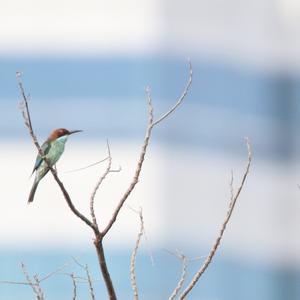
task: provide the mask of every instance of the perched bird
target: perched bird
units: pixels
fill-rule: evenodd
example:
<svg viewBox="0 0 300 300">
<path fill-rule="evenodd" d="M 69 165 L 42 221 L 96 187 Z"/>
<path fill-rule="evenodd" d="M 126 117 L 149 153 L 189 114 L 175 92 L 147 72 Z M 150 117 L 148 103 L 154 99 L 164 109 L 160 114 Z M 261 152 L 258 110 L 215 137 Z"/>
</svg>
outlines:
<svg viewBox="0 0 300 300">
<path fill-rule="evenodd" d="M 69 135 L 83 131 L 81 130 L 77 130 L 69 131 L 63 128 L 60 128 L 53 131 L 48 138 L 42 145 L 41 148 L 46 159 L 49 165 L 53 167 L 61 156 L 64 151 L 65 144 L 67 140 Z M 29 195 L 28 202 L 29 203 L 33 201 L 36 190 L 39 183 L 42 178 L 46 175 L 49 170 L 49 168 L 47 164 L 43 158 L 40 154 L 38 154 L 36 160 L 32 173 L 32 174 L 36 171 L 35 179 Z"/>
</svg>

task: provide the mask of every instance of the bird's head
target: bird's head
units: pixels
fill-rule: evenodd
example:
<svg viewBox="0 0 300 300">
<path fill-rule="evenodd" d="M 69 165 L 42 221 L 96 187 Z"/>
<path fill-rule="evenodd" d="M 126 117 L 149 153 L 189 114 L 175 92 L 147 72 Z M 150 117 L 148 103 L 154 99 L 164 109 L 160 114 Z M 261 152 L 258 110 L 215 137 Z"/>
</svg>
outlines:
<svg viewBox="0 0 300 300">
<path fill-rule="evenodd" d="M 82 132 L 82 130 L 74 130 L 70 131 L 66 129 L 62 128 L 58 128 L 60 129 L 56 129 L 52 132 L 48 138 L 49 141 L 53 141 L 61 137 L 66 136 L 66 137 L 70 135 L 78 132 Z"/>
</svg>

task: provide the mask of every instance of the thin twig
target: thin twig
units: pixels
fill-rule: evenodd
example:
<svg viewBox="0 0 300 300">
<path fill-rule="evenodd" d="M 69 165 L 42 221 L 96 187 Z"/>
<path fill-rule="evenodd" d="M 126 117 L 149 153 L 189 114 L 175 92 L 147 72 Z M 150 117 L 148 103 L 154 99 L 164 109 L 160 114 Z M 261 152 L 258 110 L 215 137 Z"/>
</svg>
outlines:
<svg viewBox="0 0 300 300">
<path fill-rule="evenodd" d="M 21 93 L 24 100 L 25 107 L 27 112 L 29 111 L 27 98 L 25 94 L 24 88 L 23 87 L 21 78 L 22 76 L 21 72 L 17 72 L 16 75 L 16 76 Z M 28 120 L 28 125 L 29 129 L 33 130 L 32 129 L 31 119 L 29 115 L 27 116 L 29 116 L 27 122 Z M 33 131 L 29 132 L 34 135 Z M 22 110 L 23 112 L 25 111 L 23 110 Z"/>
<path fill-rule="evenodd" d="M 92 192 L 90 199 L 90 212 L 94 225 L 98 227 L 97 221 L 94 209 L 94 202 L 96 194 L 100 186 L 105 179 L 106 177 L 109 173 L 111 169 L 112 160 L 109 143 L 107 139 L 108 162 L 107 168 L 96 184 Z"/>
<path fill-rule="evenodd" d="M 218 235 L 213 245 L 209 254 L 203 264 L 197 272 L 187 287 L 179 297 L 180 300 L 184 299 L 193 288 L 196 284 L 202 275 L 206 270 L 210 264 L 213 258 L 214 257 L 219 246 L 227 225 L 231 217 L 237 201 L 242 190 L 247 177 L 248 176 L 252 159 L 252 154 L 251 145 L 249 140 L 246 136 L 245 140 L 246 140 L 247 151 L 248 155 L 245 170 L 240 184 L 237 191 L 231 199 L 229 205 L 226 216 L 221 227 Z"/>
<path fill-rule="evenodd" d="M 155 262 L 151 248 L 150 248 L 148 239 L 145 227 L 145 224 L 143 224 L 143 236 L 145 243 L 145 247 L 146 249 L 151 262 L 151 266 L 153 267 L 155 266 Z M 134 212 L 134 213 L 139 214 L 140 210 L 138 210 L 129 205 L 127 205 L 128 208 Z"/>
<path fill-rule="evenodd" d="M 85 266 L 84 265 L 80 263 L 78 259 L 72 256 L 73 257 L 71 257 L 74 262 L 80 267 L 85 270 Z"/>
<path fill-rule="evenodd" d="M 70 274 L 72 280 L 73 288 L 73 295 L 72 299 L 75 300 L 76 300 L 77 296 L 77 286 L 74 274 L 72 274 L 74 273 Z"/>
<path fill-rule="evenodd" d="M 192 83 L 193 75 L 192 65 L 190 60 L 188 60 L 189 68 L 189 78 L 185 88 L 182 94 L 175 104 L 171 109 L 158 119 L 155 121 L 153 123 L 154 126 L 161 122 L 162 121 L 169 116 L 172 112 L 176 110 L 176 109 L 182 102 L 185 98 L 190 88 Z"/>
<path fill-rule="evenodd" d="M 102 236 L 104 237 L 110 229 L 115 222 L 120 211 L 123 205 L 135 187 L 138 182 L 139 176 L 140 175 L 146 152 L 151 134 L 153 127 L 153 109 L 151 97 L 149 88 L 146 89 L 146 90 L 148 102 L 148 124 L 145 136 L 144 141 L 140 155 L 135 172 L 133 179 L 129 187 L 119 202 L 115 210 L 111 219 L 105 228 L 102 232 Z"/>
<path fill-rule="evenodd" d="M 51 272 L 43 277 L 38 281 L 42 282 L 48 279 L 54 275 L 55 275 L 59 273 L 63 270 L 68 266 L 71 264 L 69 263 L 64 264 L 62 267 L 61 267 Z"/>
<path fill-rule="evenodd" d="M 231 200 L 231 202 L 234 197 L 234 188 L 233 184 L 234 186 L 234 181 L 233 170 L 231 171 L 230 184 L 229 182 L 230 190 L 230 194 L 231 198 L 230 198 Z"/>
<path fill-rule="evenodd" d="M 81 267 L 81 268 L 85 270 L 87 277 L 87 281 L 89 285 L 90 294 L 92 299 L 95 300 L 95 296 L 93 287 L 92 282 L 93 281 L 90 275 L 90 274 L 89 270 L 88 265 L 84 265 L 79 262 L 75 257 L 72 257 L 72 258 L 77 265 Z"/>
<path fill-rule="evenodd" d="M 182 287 L 185 281 L 187 274 L 187 269 L 188 261 L 187 257 L 178 251 L 176 252 L 178 253 L 174 253 L 167 250 L 170 253 L 179 259 L 182 263 L 182 269 L 180 278 L 169 299 L 170 300 L 171 300 L 175 299 Z"/>
<path fill-rule="evenodd" d="M 159 123 L 164 120 L 172 113 L 176 110 L 176 109 L 182 102 L 186 96 L 190 86 L 191 86 L 193 73 L 192 68 L 191 62 L 189 60 L 189 77 L 188 82 L 181 96 L 174 106 L 166 113 L 160 118 L 156 121 L 154 121 L 153 108 L 152 101 L 151 92 L 149 87 L 146 88 L 146 93 L 148 104 L 148 123 L 142 147 L 134 175 L 130 184 L 128 188 L 121 199 L 116 207 L 110 220 L 105 228 L 101 233 L 103 237 L 106 235 L 115 222 L 119 213 L 125 202 L 131 193 L 134 189 L 139 180 L 139 178 L 142 168 L 146 153 L 153 128 Z"/>
<path fill-rule="evenodd" d="M 147 235 L 146 230 L 144 227 L 143 237 L 144 235 L 145 245 L 146 250 L 147 248 L 148 255 L 150 259 L 151 263 L 151 266 L 154 267 L 155 265 L 155 261 L 152 251 L 151 246 L 150 248 L 148 239 Z"/>
<path fill-rule="evenodd" d="M 62 274 L 61 271 L 66 268 L 69 264 L 69 263 L 66 264 L 56 270 L 51 272 L 40 279 L 39 278 L 39 282 L 41 282 L 45 281 L 54 275 L 58 274 Z M 0 284 L 6 284 L 23 285 L 30 285 L 30 283 L 28 282 L 28 278 L 26 277 L 27 281 L 27 282 L 17 281 L 10 281 L 6 280 L 4 281 L 0 281 Z M 25 276 L 30 276 L 29 275 L 26 268 L 24 264 L 22 264 L 22 268 L 23 272 L 25 275 Z M 25 271 L 24 273 L 24 269 L 25 267 Z M 32 282 L 31 279 L 30 281 Z"/>
<path fill-rule="evenodd" d="M 85 268 L 87 276 L 89 288 L 91 298 L 93 299 L 91 300 L 95 300 L 96 298 L 95 299 L 94 289 L 92 283 L 92 278 L 91 278 L 89 270 L 88 265 L 86 265 Z"/>
<path fill-rule="evenodd" d="M 141 208 L 139 212 L 135 211 L 136 212 L 139 214 L 140 223 L 140 227 L 135 244 L 134 248 L 131 255 L 130 263 L 130 267 L 131 283 L 134 295 L 134 299 L 137 300 L 138 300 L 138 289 L 136 277 L 136 261 L 137 251 L 138 251 L 142 236 L 144 232 L 144 222 L 143 217 L 142 210 Z"/>
<path fill-rule="evenodd" d="M 73 276 L 75 280 L 77 283 L 81 283 L 88 284 L 88 279 L 85 277 L 80 276 L 76 276 L 73 274 Z M 72 274 L 72 273 L 62 272 L 60 273 L 58 273 L 58 275 L 62 275 L 70 277 Z M 101 282 L 101 280 L 100 279 L 96 280 L 93 279 L 92 281 L 93 283 L 96 282 Z"/>
<path fill-rule="evenodd" d="M 31 285 L 27 282 L 13 281 L 6 280 L 2 280 L 1 279 L 0 284 L 5 284 L 20 285 Z"/>
<path fill-rule="evenodd" d="M 84 170 L 99 164 L 109 159 L 109 157 L 107 157 L 103 159 L 92 164 L 88 165 L 84 167 L 79 168 L 66 171 L 63 172 L 64 174 L 76 172 Z"/>
</svg>

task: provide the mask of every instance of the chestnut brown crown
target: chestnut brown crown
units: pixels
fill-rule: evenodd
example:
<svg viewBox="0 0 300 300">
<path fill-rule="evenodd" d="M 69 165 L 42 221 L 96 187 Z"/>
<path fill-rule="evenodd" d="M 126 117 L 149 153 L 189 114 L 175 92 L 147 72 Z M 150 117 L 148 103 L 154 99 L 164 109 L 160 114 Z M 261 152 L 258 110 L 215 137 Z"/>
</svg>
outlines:
<svg viewBox="0 0 300 300">
<path fill-rule="evenodd" d="M 52 141 L 60 137 L 73 134 L 78 132 L 82 132 L 82 130 L 74 130 L 70 131 L 66 129 L 62 128 L 58 128 L 60 129 L 56 129 L 49 135 L 48 140 L 51 141 Z"/>
</svg>

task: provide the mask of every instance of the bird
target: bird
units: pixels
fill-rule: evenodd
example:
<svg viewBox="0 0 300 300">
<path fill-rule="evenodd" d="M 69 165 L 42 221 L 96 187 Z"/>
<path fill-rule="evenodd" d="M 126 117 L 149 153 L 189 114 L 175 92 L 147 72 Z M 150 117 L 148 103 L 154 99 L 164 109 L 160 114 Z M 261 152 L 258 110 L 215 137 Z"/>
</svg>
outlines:
<svg viewBox="0 0 300 300">
<path fill-rule="evenodd" d="M 34 167 L 31 176 L 35 171 L 35 177 L 28 199 L 28 204 L 34 200 L 34 196 L 39 183 L 43 177 L 47 174 L 49 170 L 49 166 L 53 167 L 59 159 L 64 151 L 66 141 L 70 135 L 78 132 L 82 132 L 82 130 L 72 130 L 70 131 L 66 129 L 62 128 L 58 128 L 53 131 L 52 132 L 47 139 L 41 146 L 42 151 L 46 160 L 46 162 L 40 154 L 37 155 Z M 49 165 L 48 167 L 47 162 Z"/>
</svg>

